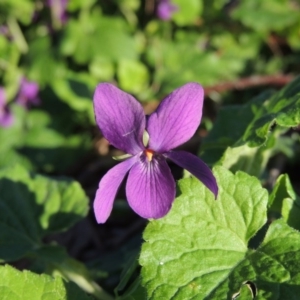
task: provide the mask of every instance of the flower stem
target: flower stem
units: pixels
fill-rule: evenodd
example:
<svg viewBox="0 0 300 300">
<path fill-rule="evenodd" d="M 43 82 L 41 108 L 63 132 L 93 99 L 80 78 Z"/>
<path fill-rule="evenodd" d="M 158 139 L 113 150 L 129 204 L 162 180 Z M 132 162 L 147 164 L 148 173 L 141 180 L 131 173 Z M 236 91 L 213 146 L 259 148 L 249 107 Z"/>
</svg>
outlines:
<svg viewBox="0 0 300 300">
<path fill-rule="evenodd" d="M 20 27 L 18 23 L 15 18 L 9 17 L 7 21 L 8 26 L 11 33 L 15 42 L 21 53 L 27 53 L 28 51 L 28 45 Z"/>
</svg>

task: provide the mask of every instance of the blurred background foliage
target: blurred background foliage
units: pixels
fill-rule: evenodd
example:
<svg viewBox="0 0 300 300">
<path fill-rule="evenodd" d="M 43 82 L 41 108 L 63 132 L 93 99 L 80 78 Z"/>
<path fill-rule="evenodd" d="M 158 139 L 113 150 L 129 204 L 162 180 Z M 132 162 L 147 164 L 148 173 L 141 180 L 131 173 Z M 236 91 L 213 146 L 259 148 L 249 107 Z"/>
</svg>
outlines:
<svg viewBox="0 0 300 300">
<path fill-rule="evenodd" d="M 97 83 L 105 81 L 113 82 L 126 91 L 133 94 L 145 104 L 160 99 L 175 88 L 189 81 L 196 81 L 207 87 L 226 81 L 232 81 L 251 75 L 293 74 L 299 72 L 300 30 L 300 2 L 296 0 L 271 0 L 267 1 L 253 0 L 175 0 L 171 1 L 137 0 L 85 0 L 49 0 L 45 1 L 23 0 L 0 0 L 0 86 L 5 92 L 5 109 L 10 111 L 14 117 L 13 125 L 0 128 L 1 152 L 0 166 L 18 162 L 33 170 L 54 173 L 63 173 L 71 167 L 73 162 L 87 153 L 95 142 L 95 131 L 90 129 L 95 125 L 92 106 L 93 91 Z M 20 106 L 16 101 L 22 77 L 38 84 L 40 103 Z M 173 6 L 165 19 L 157 12 L 163 1 Z M 220 93 L 212 90 L 208 95 L 218 105 L 222 103 Z M 222 102 L 242 102 L 244 98 L 235 98 L 226 92 Z"/>
<path fill-rule="evenodd" d="M 120 88 L 132 94 L 141 101 L 147 114 L 153 111 L 163 97 L 177 87 L 191 81 L 198 82 L 204 86 L 206 94 L 204 115 L 200 129 L 185 148 L 196 154 L 201 143 L 201 152 L 197 153 L 210 165 L 218 163 L 234 171 L 242 170 L 263 180 L 264 186 L 272 189 L 279 174 L 285 171 L 299 182 L 299 167 L 294 177 L 288 165 L 299 166 L 299 127 L 290 128 L 300 118 L 296 115 L 281 128 L 274 125 L 275 119 L 280 117 L 280 111 L 289 109 L 287 102 L 293 106 L 299 100 L 290 98 L 300 90 L 299 80 L 281 93 L 274 93 L 274 88 L 281 88 L 300 72 L 300 0 L 65 0 L 0 0 L 0 168 L 17 164 L 27 170 L 52 175 L 68 175 L 78 180 L 92 200 L 100 178 L 115 163 L 110 156 L 120 154 L 105 141 L 95 124 L 92 100 L 95 87 L 100 82 L 112 82 Z M 66 245 L 71 256 L 85 262 L 95 271 L 95 277 L 102 278 L 104 286 L 117 294 L 122 292 L 132 274 L 125 275 L 126 280 L 118 286 L 120 271 L 128 258 L 136 258 L 141 242 L 141 233 L 147 221 L 137 218 L 124 201 L 117 199 L 112 215 L 107 224 L 97 227 L 96 235 L 89 225 L 78 224 L 75 234 L 86 237 L 72 248 L 72 238 L 57 238 L 62 245 Z M 175 178 L 180 178 L 182 174 L 171 165 Z M 270 172 L 266 172 L 266 165 L 271 162 Z M 119 198 L 125 198 L 121 191 Z M 132 273 L 136 271 L 135 264 Z"/>
</svg>

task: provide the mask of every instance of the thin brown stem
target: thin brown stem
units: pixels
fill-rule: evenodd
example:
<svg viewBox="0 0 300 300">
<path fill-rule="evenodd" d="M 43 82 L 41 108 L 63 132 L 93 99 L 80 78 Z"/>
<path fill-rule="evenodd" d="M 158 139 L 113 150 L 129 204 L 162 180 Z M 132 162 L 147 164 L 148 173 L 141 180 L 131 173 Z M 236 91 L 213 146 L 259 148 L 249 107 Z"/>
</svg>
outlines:
<svg viewBox="0 0 300 300">
<path fill-rule="evenodd" d="M 249 88 L 260 86 L 269 85 L 274 86 L 278 86 L 280 87 L 285 85 L 294 79 L 294 76 L 290 74 L 279 74 L 275 75 L 257 75 L 245 78 L 241 78 L 234 81 L 230 81 L 217 84 L 213 86 L 209 86 L 204 88 L 206 94 L 213 92 L 217 92 L 219 93 L 234 90 L 243 90 Z"/>
</svg>

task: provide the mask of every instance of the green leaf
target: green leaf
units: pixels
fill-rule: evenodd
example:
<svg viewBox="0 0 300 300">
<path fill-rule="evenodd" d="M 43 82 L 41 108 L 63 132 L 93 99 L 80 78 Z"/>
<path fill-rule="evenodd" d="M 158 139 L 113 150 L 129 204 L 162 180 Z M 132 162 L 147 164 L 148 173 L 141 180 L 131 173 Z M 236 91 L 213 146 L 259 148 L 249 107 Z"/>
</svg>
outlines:
<svg viewBox="0 0 300 300">
<path fill-rule="evenodd" d="M 300 284 L 299 269 L 298 269 L 300 258 L 300 236 L 299 232 L 291 228 L 282 220 L 277 220 L 271 224 L 262 245 L 258 248 L 257 253 L 259 253 L 263 256 L 265 261 L 261 260 L 260 263 L 260 269 L 257 270 L 257 278 L 262 280 L 259 286 L 257 282 L 258 289 L 261 289 L 258 294 L 261 296 L 265 295 L 263 299 L 272 299 L 267 297 L 272 294 L 273 299 L 297 299 L 300 292 Z M 271 264 L 268 264 L 267 256 L 269 259 Z M 277 264 L 278 269 L 275 268 Z M 265 287 L 265 293 L 263 290 Z"/>
<path fill-rule="evenodd" d="M 121 60 L 118 66 L 117 74 L 119 79 L 120 87 L 125 90 L 132 93 L 139 93 L 146 89 L 146 88 L 148 84 L 149 76 L 148 71 L 144 64 L 138 61 L 130 60 Z"/>
<path fill-rule="evenodd" d="M 239 292 L 236 293 L 232 295 L 232 300 L 236 300 L 238 298 L 239 300 L 243 300 L 255 299 L 257 294 L 257 288 L 255 284 L 253 282 L 249 281 L 245 281 L 242 285 L 242 286 Z"/>
<path fill-rule="evenodd" d="M 25 67 L 28 71 L 29 76 L 40 84 L 43 85 L 47 83 L 52 83 L 53 79 L 59 77 L 66 72 L 66 67 L 63 61 L 57 59 L 57 55 L 52 46 L 51 41 L 51 37 L 47 35 L 43 35 L 42 37 L 37 37 L 31 41 L 28 53 L 25 58 Z"/>
<path fill-rule="evenodd" d="M 203 7 L 202 1 L 196 0 L 173 0 L 172 2 L 176 5 L 178 6 L 178 10 L 174 13 L 172 20 L 173 19 L 177 25 L 182 26 L 193 24 L 197 21 L 196 20 L 200 18 L 200 15 L 202 11 L 202 5 Z"/>
<path fill-rule="evenodd" d="M 72 281 L 77 284 L 80 288 L 89 294 L 93 295 L 96 299 L 107 300 L 112 300 L 112 297 L 108 294 L 94 281 L 85 265 L 69 256 L 64 248 L 54 245 L 49 246 L 45 246 L 38 249 L 32 253 L 33 257 L 38 259 L 46 264 L 47 271 L 53 275 L 58 275 L 58 274 L 67 280 Z"/>
<path fill-rule="evenodd" d="M 0 168 L 7 167 L 18 164 L 26 168 L 27 170 L 32 171 L 34 168 L 31 162 L 26 157 L 22 155 L 17 151 L 16 151 L 13 149 L 4 149 L 6 150 L 1 150 L 0 161 Z"/>
<path fill-rule="evenodd" d="M 72 0 L 68 2 L 68 7 L 67 5 L 68 10 L 73 11 L 75 11 L 81 9 L 87 9 L 91 7 L 96 1 L 97 0 L 88 0 L 84 1 L 78 0 Z"/>
<path fill-rule="evenodd" d="M 15 17 L 23 23 L 25 24 L 29 24 L 32 20 L 32 15 L 34 14 L 34 10 L 35 6 L 34 7 L 34 2 L 30 0 L 18 1 L 20 0 L 2 0 L 0 4 L 0 10 L 2 15 L 8 16 Z"/>
<path fill-rule="evenodd" d="M 21 147 L 24 142 L 24 134 L 25 132 L 23 120 L 26 118 L 26 111 L 21 107 L 17 105 L 12 105 L 11 107 L 13 115 L 15 116 L 15 120 L 11 127 L 0 127 L 0 141 L 1 139 L 0 148 L 1 152 L 4 150 L 10 150 L 15 147 Z"/>
<path fill-rule="evenodd" d="M 250 147 L 257 147 L 265 144 L 268 139 L 272 134 L 273 127 L 278 124 L 279 128 L 288 128 L 296 126 L 300 123 L 300 77 L 299 77 L 278 92 L 274 94 L 270 92 L 265 92 L 243 105 L 226 106 L 221 109 L 214 125 L 212 129 L 202 145 L 202 149 L 206 153 L 201 157 L 206 161 L 210 161 L 209 156 L 218 149 L 219 158 L 227 147 L 238 147 L 246 144 Z"/>
<path fill-rule="evenodd" d="M 136 254 L 132 254 L 127 260 L 120 276 L 120 281 L 116 288 L 114 289 L 115 295 L 117 295 L 118 296 L 121 291 L 125 288 L 129 281 L 132 277 L 138 266 L 138 262 L 137 260 L 138 256 Z"/>
<path fill-rule="evenodd" d="M 80 64 L 85 64 L 90 62 L 95 57 L 101 57 L 104 59 L 114 61 L 118 61 L 122 59 L 137 59 L 137 47 L 136 42 L 129 32 L 129 27 L 123 19 L 115 17 L 107 17 L 100 14 L 98 10 L 94 10 L 92 14 L 82 14 L 78 20 L 70 20 L 66 26 L 65 35 L 61 45 L 61 50 L 64 55 L 72 55 L 76 62 Z"/>
<path fill-rule="evenodd" d="M 299 20 L 300 15 L 298 10 L 293 7 L 292 1 L 288 0 L 271 0 L 267 1 L 253 0 L 242 0 L 233 12 L 232 17 L 239 20 L 247 26 L 251 27 L 255 30 L 265 32 L 272 30 L 280 30 L 291 25 L 295 23 Z M 273 21 L 276 19 L 276 22 Z"/>
<path fill-rule="evenodd" d="M 15 260 L 40 246 L 41 238 L 48 233 L 66 230 L 86 215 L 88 208 L 88 200 L 84 192 L 78 183 L 66 178 L 51 179 L 43 176 L 29 174 L 26 170 L 19 166 L 9 168 L 1 169 L 0 176 L 0 259 L 7 260 Z"/>
<path fill-rule="evenodd" d="M 0 278 L 1 276 L 0 294 L 2 299 L 17 300 L 65 300 L 69 299 L 76 300 L 85 300 L 92 299 L 71 282 L 66 282 L 60 277 L 53 277 L 46 275 L 38 275 L 28 271 L 19 271 L 8 265 L 0 266 Z"/>
<path fill-rule="evenodd" d="M 11 105 L 15 119 L 13 125 L 7 128 L 0 127 L 0 150 L 2 154 L 0 158 L 0 167 L 5 167 L 15 165 L 16 163 L 21 164 L 31 170 L 41 170 L 49 172 L 61 173 L 73 164 L 75 160 L 83 156 L 90 145 L 90 139 L 88 134 L 81 133 L 73 134 L 74 130 L 74 123 L 70 122 L 70 117 L 67 122 L 65 117 L 74 111 L 63 112 L 59 106 L 55 106 L 53 99 L 51 99 L 52 105 L 55 111 L 55 119 L 47 111 L 39 109 L 29 110 L 23 108 L 16 104 Z M 63 123 L 57 116 L 57 109 L 59 109 Z M 89 103 L 90 110 L 92 111 L 91 103 Z"/>
<path fill-rule="evenodd" d="M 158 39 L 154 39 L 152 47 L 147 48 L 148 53 L 148 57 L 156 71 L 155 75 L 158 81 L 163 83 L 163 93 L 171 92 L 174 89 L 190 81 L 197 81 L 204 85 L 211 85 L 215 84 L 221 80 L 233 80 L 244 68 L 244 58 L 238 59 L 237 56 L 231 55 L 229 51 L 223 55 L 223 50 L 221 47 L 219 51 L 206 51 L 198 45 L 205 45 L 207 42 L 207 37 L 199 35 L 187 34 L 184 40 L 180 38 L 180 32 L 176 36 L 176 41 L 171 42 L 166 39 L 162 40 Z"/>
<path fill-rule="evenodd" d="M 212 36 L 211 41 L 212 45 L 217 49 L 222 50 L 222 56 L 232 60 L 232 63 L 234 63 L 234 59 L 241 60 L 242 65 L 244 65 L 244 59 L 257 59 L 257 53 L 261 44 L 261 37 L 257 33 L 247 32 L 243 32 L 237 35 L 232 35 L 232 32 L 228 31 L 221 31 L 221 32 Z"/>
<path fill-rule="evenodd" d="M 287 198 L 283 199 L 282 208 L 281 212 L 284 219 L 288 225 L 298 230 L 300 230 L 300 218 L 299 220 L 300 212 L 300 198 L 298 197 L 295 199 Z"/>
<path fill-rule="evenodd" d="M 225 151 L 221 159 L 217 163 L 217 165 L 221 165 L 226 168 L 231 170 L 233 172 L 239 171 L 243 171 L 251 175 L 259 177 L 264 170 L 272 152 L 271 150 L 266 147 L 252 148 L 246 145 L 244 145 L 237 147 L 228 147 Z"/>
<path fill-rule="evenodd" d="M 97 79 L 101 81 L 108 81 L 112 80 L 113 77 L 115 72 L 113 63 L 109 60 L 104 59 L 101 57 L 95 57 L 91 62 L 89 65 L 89 69 L 91 74 Z"/>
<path fill-rule="evenodd" d="M 50 172 L 62 173 L 74 163 L 74 161 L 83 156 L 86 152 L 90 143 L 90 139 L 88 135 L 83 132 L 79 134 L 73 134 L 74 129 L 72 129 L 73 123 L 72 125 L 68 116 L 69 123 L 65 125 L 63 122 L 56 125 L 50 115 L 44 111 L 40 110 L 33 110 L 28 112 L 23 121 L 23 125 L 26 129 L 22 136 L 23 140 L 23 145 L 18 147 L 18 152 L 22 154 L 34 164 L 36 170 L 40 170 Z M 55 119 L 59 122 L 58 118 Z"/>
<path fill-rule="evenodd" d="M 212 129 L 207 137 L 204 141 L 202 148 L 204 149 L 208 149 L 212 147 L 221 147 L 225 148 L 228 146 L 240 146 L 251 141 L 243 141 L 246 139 L 244 137 L 249 130 L 248 129 L 256 118 L 257 115 L 262 115 L 261 108 L 264 108 L 264 103 L 268 101 L 273 94 L 270 92 L 264 92 L 264 93 L 256 97 L 250 101 L 243 105 L 232 105 L 224 106 L 220 109 L 219 114 L 216 120 Z"/>
<path fill-rule="evenodd" d="M 293 188 L 288 175 L 286 174 L 281 174 L 277 179 L 269 198 L 269 202 L 268 204 L 270 211 L 280 213 L 288 225 L 300 231 L 300 221 L 299 217 L 300 213 L 300 198 L 295 192 Z"/>
<path fill-rule="evenodd" d="M 262 188 L 258 180 L 242 172 L 238 172 L 234 175 L 222 167 L 217 167 L 214 171 L 219 187 L 219 195 L 216 202 L 204 185 L 194 178 L 179 181 L 179 197 L 175 200 L 171 212 L 164 218 L 150 222 L 144 233 L 145 242 L 142 247 L 140 262 L 142 266 L 142 283 L 146 287 L 149 299 L 230 299 L 238 293 L 245 282 L 252 282 L 258 290 L 258 299 L 297 299 L 300 292 L 300 278 L 299 274 L 300 254 L 300 233 L 291 228 L 282 220 L 275 221 L 270 226 L 263 242 L 256 250 L 249 249 L 249 241 L 266 222 L 266 217 L 268 197 L 266 190 Z M 252 299 L 245 289 L 242 299 Z"/>
<path fill-rule="evenodd" d="M 146 292 L 145 288 L 141 285 L 141 281 L 140 277 L 137 277 L 136 279 L 126 291 L 123 295 L 116 298 L 118 300 L 134 300 L 147 299 L 146 296 Z"/>
<path fill-rule="evenodd" d="M 26 123 L 26 133 L 24 139 L 24 143 L 26 146 L 52 148 L 56 147 L 61 146 L 65 143 L 65 136 L 61 135 L 59 132 L 49 128 L 51 123 L 51 117 L 46 112 L 39 110 L 34 110 L 30 112 L 29 111 L 25 119 Z"/>
<path fill-rule="evenodd" d="M 126 8 L 134 11 L 138 10 L 138 8 L 139 8 L 141 4 L 139 0 L 120 0 L 120 5 L 124 6 L 122 7 L 128 7 Z"/>
<path fill-rule="evenodd" d="M 55 92 L 60 98 L 60 99 L 66 103 L 72 108 L 77 111 L 82 112 L 86 112 L 90 119 L 94 119 L 94 116 L 92 104 L 92 90 L 91 86 L 95 87 L 96 83 L 94 82 L 90 82 L 84 74 L 82 74 L 83 76 L 73 74 L 69 73 L 65 78 L 58 78 L 52 81 L 52 86 Z"/>
<path fill-rule="evenodd" d="M 269 197 L 269 209 L 277 212 L 281 212 L 282 207 L 282 203 L 285 198 L 290 198 L 295 199 L 296 195 L 291 184 L 289 177 L 287 174 L 283 174 L 278 177 L 271 193 Z"/>
<path fill-rule="evenodd" d="M 289 84 L 280 91 L 278 92 L 272 97 L 263 103 L 262 107 L 255 113 L 255 117 L 251 124 L 248 127 L 246 132 L 242 139 L 241 143 L 247 142 L 251 146 L 258 146 L 262 144 L 266 141 L 267 137 L 272 125 L 276 124 L 283 127 L 292 127 L 297 126 L 300 122 L 300 77 L 297 77 L 294 81 Z"/>
</svg>

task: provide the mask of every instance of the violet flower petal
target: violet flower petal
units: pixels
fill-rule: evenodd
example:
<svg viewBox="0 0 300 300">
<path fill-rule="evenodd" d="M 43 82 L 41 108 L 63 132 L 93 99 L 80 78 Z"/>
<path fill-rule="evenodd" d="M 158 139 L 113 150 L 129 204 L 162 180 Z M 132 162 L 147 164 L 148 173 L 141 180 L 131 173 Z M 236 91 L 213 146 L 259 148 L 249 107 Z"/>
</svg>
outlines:
<svg viewBox="0 0 300 300">
<path fill-rule="evenodd" d="M 64 23 L 68 20 L 66 10 L 68 4 L 68 0 L 48 0 L 47 2 L 48 6 L 50 6 L 53 11 L 55 18 L 59 20 L 63 23 Z"/>
<path fill-rule="evenodd" d="M 150 137 L 149 148 L 160 153 L 163 153 L 172 149 L 182 144 L 187 141 L 193 136 L 199 125 L 201 120 L 202 114 L 203 99 L 204 95 L 203 88 L 198 83 L 189 83 L 177 89 L 170 94 L 161 102 L 156 111 L 149 116 L 147 123 L 147 131 Z"/>
<path fill-rule="evenodd" d="M 117 148 L 122 150 L 127 153 L 132 154 L 136 154 L 144 149 L 142 142 L 142 138 L 145 127 L 145 117 L 142 106 L 140 104 L 134 97 L 124 92 L 113 85 L 108 83 L 102 83 L 97 86 L 94 96 L 94 108 L 96 121 L 104 136 L 111 144 Z"/>
<path fill-rule="evenodd" d="M 13 124 L 14 118 L 12 114 L 9 110 L 5 110 L 4 112 L 0 112 L 0 127 L 9 127 Z"/>
<path fill-rule="evenodd" d="M 171 4 L 170 0 L 160 0 L 157 7 L 157 15 L 160 19 L 165 20 L 170 20 L 174 12 L 176 12 L 178 9 L 178 7 L 172 3 Z"/>
<path fill-rule="evenodd" d="M 164 154 L 164 156 L 170 159 L 175 163 L 188 171 L 201 181 L 215 196 L 217 199 L 218 192 L 218 188 L 216 180 L 212 172 L 208 166 L 198 157 L 188 152 L 176 150 L 175 151 L 171 151 Z"/>
<path fill-rule="evenodd" d="M 32 81 L 29 81 L 24 77 L 21 79 L 19 92 L 17 96 L 16 101 L 19 105 L 26 107 L 27 107 L 32 104 L 36 105 L 40 104 L 40 99 L 38 98 L 39 86 L 36 82 Z"/>
<path fill-rule="evenodd" d="M 137 158 L 134 156 L 118 164 L 107 172 L 100 181 L 98 189 L 95 198 L 93 206 L 96 219 L 98 223 L 105 223 L 109 216 L 111 212 L 113 207 L 113 203 L 119 188 L 125 176 L 129 170 L 136 162 Z"/>
<path fill-rule="evenodd" d="M 126 193 L 128 202 L 132 209 L 139 215 L 144 218 L 153 218 L 155 219 L 160 218 L 166 215 L 170 209 L 175 196 L 176 189 L 175 188 L 175 182 L 168 166 L 164 158 L 162 157 L 153 157 L 150 163 L 145 157 L 141 156 L 140 162 L 135 164 L 131 169 L 129 173 L 126 188 Z"/>
</svg>

